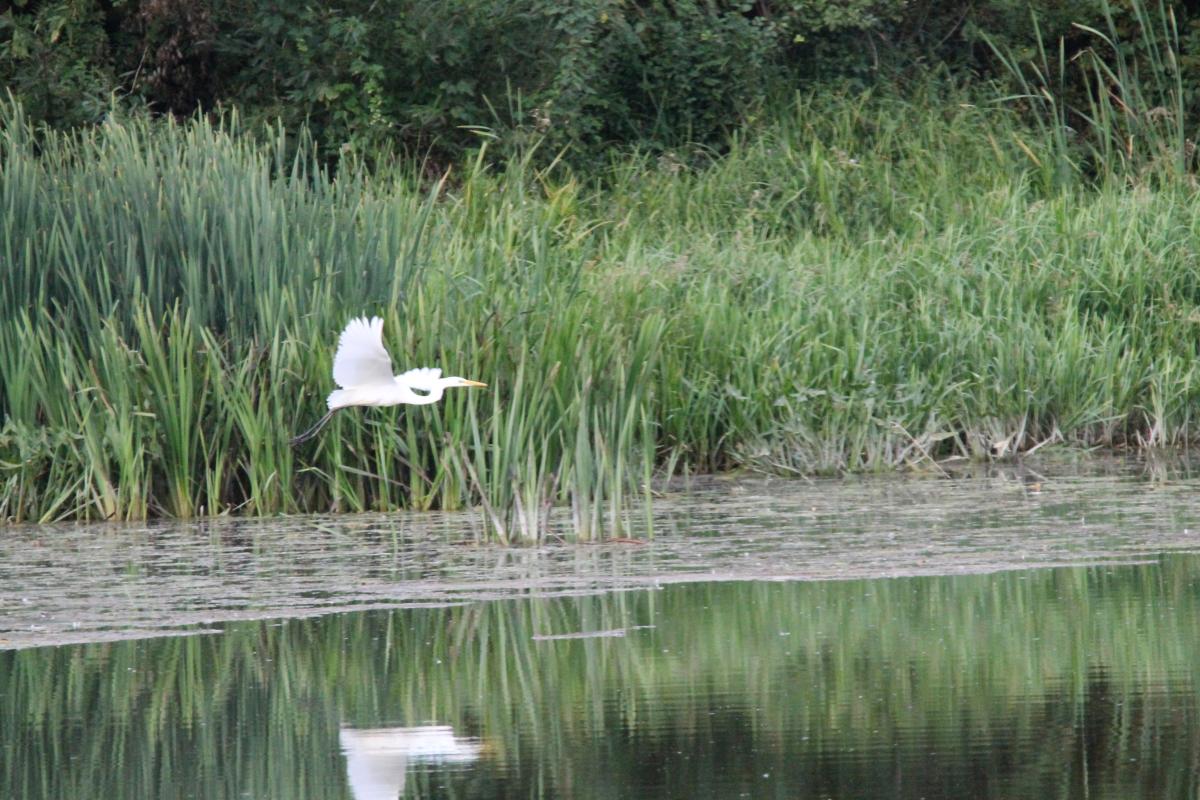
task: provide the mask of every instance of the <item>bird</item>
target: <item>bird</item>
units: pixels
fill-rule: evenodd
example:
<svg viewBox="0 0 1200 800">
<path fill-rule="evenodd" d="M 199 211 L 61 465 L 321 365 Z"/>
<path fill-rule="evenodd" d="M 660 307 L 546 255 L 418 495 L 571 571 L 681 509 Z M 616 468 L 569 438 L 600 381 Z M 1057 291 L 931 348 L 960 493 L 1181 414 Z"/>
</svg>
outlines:
<svg viewBox="0 0 1200 800">
<path fill-rule="evenodd" d="M 339 409 L 356 406 L 380 407 L 403 404 L 424 405 L 439 402 L 446 389 L 456 387 L 486 387 L 486 383 L 455 376 L 441 378 L 441 368 L 415 368 L 394 376 L 391 359 L 382 342 L 383 320 L 379 317 L 351 319 L 341 333 L 333 364 L 332 375 L 338 387 L 327 398 L 328 411 L 314 426 L 290 440 L 292 447 L 314 438 Z"/>
</svg>

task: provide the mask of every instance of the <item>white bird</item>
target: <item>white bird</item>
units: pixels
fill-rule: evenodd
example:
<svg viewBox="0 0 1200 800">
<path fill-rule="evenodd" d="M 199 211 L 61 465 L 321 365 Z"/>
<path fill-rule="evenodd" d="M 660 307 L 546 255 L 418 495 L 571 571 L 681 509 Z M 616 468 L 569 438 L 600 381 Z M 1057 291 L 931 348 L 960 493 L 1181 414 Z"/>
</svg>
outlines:
<svg viewBox="0 0 1200 800">
<path fill-rule="evenodd" d="M 485 387 L 485 383 L 456 376 L 441 378 L 441 368 L 416 368 L 394 376 L 390 357 L 382 342 L 383 320 L 377 316 L 368 320 L 364 317 L 351 320 L 341 334 L 332 369 L 334 381 L 340 388 L 331 392 L 327 399 L 328 411 L 312 428 L 290 440 L 293 446 L 309 440 L 319 432 L 339 409 L 354 406 L 388 406 L 402 404 L 422 405 L 435 403 L 441 399 L 445 389 L 455 387 Z"/>
<path fill-rule="evenodd" d="M 404 794 L 406 778 L 410 763 L 421 762 L 436 764 L 464 764 L 479 760 L 484 750 L 483 742 L 478 739 L 457 737 L 449 726 L 430 725 L 407 728 L 358 729 L 343 727 L 339 734 L 341 749 L 346 758 L 347 772 L 352 795 L 357 800 L 394 800 Z"/>
</svg>

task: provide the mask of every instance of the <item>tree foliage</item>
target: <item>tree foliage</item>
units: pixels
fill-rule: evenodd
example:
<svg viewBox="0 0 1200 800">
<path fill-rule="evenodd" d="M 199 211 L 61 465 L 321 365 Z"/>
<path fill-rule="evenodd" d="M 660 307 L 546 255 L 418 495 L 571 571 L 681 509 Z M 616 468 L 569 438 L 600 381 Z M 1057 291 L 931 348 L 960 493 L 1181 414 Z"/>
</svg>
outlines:
<svg viewBox="0 0 1200 800">
<path fill-rule="evenodd" d="M 1045 63 L 1047 47 L 1067 65 L 1082 54 L 1111 46 L 1098 32 L 1115 35 L 1132 66 L 1155 61 L 1147 26 L 1175 25 L 1184 84 L 1200 86 L 1200 33 L 1187 8 L 1146 8 L 1141 0 L 694 0 L 446 0 L 434 4 L 420 0 L 16 0 L 0 12 L 0 79 L 21 100 L 31 117 L 60 128 L 99 121 L 115 103 L 178 116 L 235 105 L 250 120 L 281 121 L 291 129 L 307 123 L 328 155 L 397 146 L 450 159 L 487 135 L 500 152 L 537 138 L 553 153 L 569 145 L 575 154 L 600 154 L 608 145 L 631 143 L 664 150 L 686 142 L 713 143 L 748 119 L 773 94 L 833 79 L 867 84 L 942 69 L 958 79 L 1012 79 L 1012 66 Z M 1079 74 L 1058 76 L 1061 90 L 1080 103 L 1102 89 Z"/>
</svg>

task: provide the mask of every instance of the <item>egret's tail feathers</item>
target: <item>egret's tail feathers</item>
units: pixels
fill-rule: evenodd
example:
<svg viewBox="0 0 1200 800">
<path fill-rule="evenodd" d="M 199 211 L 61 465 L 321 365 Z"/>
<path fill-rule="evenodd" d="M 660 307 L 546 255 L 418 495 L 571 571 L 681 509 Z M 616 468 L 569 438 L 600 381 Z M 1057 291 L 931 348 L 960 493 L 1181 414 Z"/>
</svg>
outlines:
<svg viewBox="0 0 1200 800">
<path fill-rule="evenodd" d="M 294 447 L 311 439 L 328 423 L 338 409 L 332 407 L 328 412 L 319 419 L 316 424 L 306 431 L 298 435 L 290 440 L 290 445 Z"/>
<path fill-rule="evenodd" d="M 353 404 L 351 394 L 352 390 L 342 389 L 335 389 L 328 395 L 327 402 L 328 408 L 332 411 Z"/>
</svg>

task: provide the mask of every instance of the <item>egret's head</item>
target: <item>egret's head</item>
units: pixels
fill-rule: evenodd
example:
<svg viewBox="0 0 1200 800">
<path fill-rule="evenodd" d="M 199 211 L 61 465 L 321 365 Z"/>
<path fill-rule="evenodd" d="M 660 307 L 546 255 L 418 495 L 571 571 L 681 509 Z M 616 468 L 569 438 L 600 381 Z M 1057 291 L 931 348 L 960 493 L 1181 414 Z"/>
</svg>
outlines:
<svg viewBox="0 0 1200 800">
<path fill-rule="evenodd" d="M 488 385 L 485 383 L 456 376 L 442 378 L 442 385 L 447 388 L 458 387 L 485 387 Z"/>
</svg>

